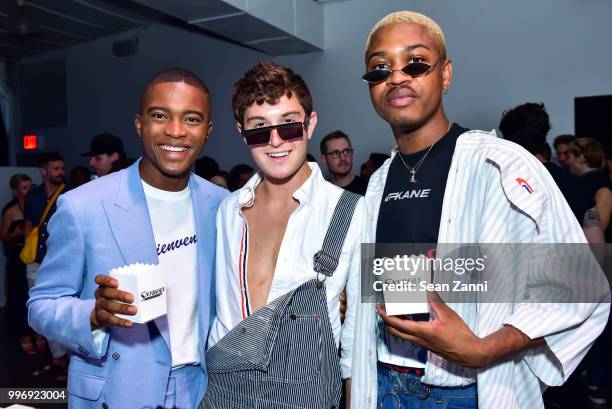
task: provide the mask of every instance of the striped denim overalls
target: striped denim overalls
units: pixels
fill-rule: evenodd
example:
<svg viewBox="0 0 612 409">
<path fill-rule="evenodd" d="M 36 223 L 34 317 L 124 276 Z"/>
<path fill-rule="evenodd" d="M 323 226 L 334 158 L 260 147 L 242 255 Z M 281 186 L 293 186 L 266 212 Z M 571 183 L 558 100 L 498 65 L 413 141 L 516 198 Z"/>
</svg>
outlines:
<svg viewBox="0 0 612 409">
<path fill-rule="evenodd" d="M 338 353 L 329 319 L 324 282 L 326 277 L 331 276 L 336 268 L 341 251 L 359 196 L 345 190 L 337 204 L 320 251 L 314 255 L 314 265 L 318 278 L 310 280 L 271 302 L 242 321 L 206 352 L 206 360 L 209 377 L 207 391 L 199 409 L 226 409 L 249 408 L 266 409 L 289 408 L 338 408 L 342 386 Z"/>
</svg>

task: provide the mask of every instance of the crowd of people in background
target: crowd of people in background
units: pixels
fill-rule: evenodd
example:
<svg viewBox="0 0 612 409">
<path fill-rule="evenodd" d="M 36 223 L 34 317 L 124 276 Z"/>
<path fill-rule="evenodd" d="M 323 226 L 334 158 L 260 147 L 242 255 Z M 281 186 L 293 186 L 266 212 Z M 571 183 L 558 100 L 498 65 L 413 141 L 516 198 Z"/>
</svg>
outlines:
<svg viewBox="0 0 612 409">
<path fill-rule="evenodd" d="M 42 155 L 39 164 L 42 183 L 34 187 L 30 177 L 24 174 L 14 174 L 8 182 L 14 198 L 3 207 L 1 234 L 6 261 L 6 286 L 9 335 L 17 341 L 24 355 L 49 354 L 49 362 L 31 373 L 36 376 L 46 373 L 59 381 L 66 381 L 66 352 L 64 348 L 47 341 L 28 327 L 26 303 L 29 289 L 34 283 L 36 272 L 45 253 L 46 226 L 56 207 L 51 208 L 44 220 L 39 220 L 49 199 L 60 186 L 66 185 L 65 190 L 77 188 L 93 179 L 115 172 L 133 164 L 135 159 L 126 157 L 121 139 L 109 133 L 102 133 L 93 137 L 89 151 L 81 154 L 89 159 L 89 168 L 79 165 L 72 168 L 66 181 L 64 173 L 64 159 L 58 154 Z M 557 136 L 553 143 L 557 163 L 552 162 L 552 150 L 546 139 L 551 126 L 543 103 L 525 103 L 503 114 L 499 127 L 503 137 L 519 144 L 537 157 L 547 169 L 564 195 L 591 243 L 612 242 L 612 229 L 609 222 L 612 211 L 612 146 L 603 146 L 597 139 L 566 134 Z M 354 193 L 365 195 L 369 178 L 390 156 L 383 153 L 371 153 L 366 162 L 361 165 L 359 175 L 353 173 L 354 148 L 348 135 L 339 129 L 324 136 L 320 143 L 320 163 L 326 167 L 329 182 Z M 204 156 L 196 161 L 193 172 L 205 179 L 232 192 L 243 187 L 257 170 L 246 164 L 237 164 L 228 171 L 222 170 L 215 158 Z M 25 236 L 35 226 L 39 226 L 39 249 L 36 262 L 26 265 L 19 259 Z M 605 365 L 609 352 L 604 346 L 609 339 L 607 330 L 590 353 L 595 356 L 588 365 Z M 589 378 L 589 387 L 595 398 L 604 378 L 598 375 Z M 308 154 L 308 162 L 318 162 L 313 155 Z"/>
<path fill-rule="evenodd" d="M 442 28 L 431 18 L 412 11 L 397 11 L 376 22 L 366 39 L 364 80 L 374 109 L 397 146 L 389 153 L 371 153 L 358 171 L 353 159 L 366 135 L 350 135 L 338 129 L 321 137 L 318 155 L 307 154 L 319 117 L 305 80 L 290 68 L 271 61 L 257 63 L 233 85 L 232 108 L 237 127 L 256 167 L 239 163 L 226 172 L 212 156 L 198 157 L 212 134 L 211 94 L 204 81 L 188 69 L 174 68 L 158 72 L 145 83 L 134 122 L 140 145 L 139 158 L 127 156 L 121 137 L 107 133 L 96 134 L 82 157 L 90 160 L 66 172 L 60 152 L 40 155 L 40 184 L 34 186 L 29 176 L 17 173 L 8 181 L 14 198 L 3 208 L 1 234 L 6 260 L 8 326 L 12 345 L 27 355 L 40 357 L 30 376 L 66 385 L 70 408 L 187 408 L 320 407 L 346 409 L 432 408 L 581 408 L 608 408 L 610 357 L 610 290 L 593 245 L 612 241 L 612 147 L 606 148 L 592 135 L 559 135 L 553 143 L 559 165 L 553 163 L 548 137 L 552 125 L 543 103 L 528 102 L 503 112 L 497 133 L 465 128 L 446 115 L 442 96 L 451 90 L 453 67 Z M 390 245 L 425 244 L 423 265 L 396 269 L 417 277 L 372 275 L 363 267 L 384 260 Z M 510 246 L 511 261 L 472 268 L 488 256 L 484 246 L 491 243 Z M 397 312 L 390 292 L 422 292 L 419 310 Z M 585 255 L 554 250 L 551 258 L 537 250 L 520 251 L 514 245 L 562 244 L 585 248 Z M 489 299 L 483 270 L 503 276 L 502 288 L 514 294 Z M 149 300 L 157 298 L 164 310 L 148 318 Z M 149 288 L 139 286 L 153 278 L 152 272 L 164 277 Z M 565 265 L 569 265 L 570 281 L 555 275 Z M 444 292 L 474 293 L 467 298 L 453 298 Z M 472 246 L 482 258 L 463 257 Z M 441 269 L 425 261 L 438 259 L 445 264 Z M 382 245 L 368 252 L 364 244 Z M 123 273 L 134 279 L 136 290 Z"/>
<path fill-rule="evenodd" d="M 65 348 L 48 341 L 28 327 L 26 303 L 29 289 L 33 286 L 38 268 L 46 252 L 47 225 L 55 210 L 55 203 L 42 221 L 41 217 L 48 202 L 58 188 L 63 185 L 62 192 L 79 187 L 92 180 L 129 167 L 137 159 L 127 158 L 121 138 L 109 133 L 101 133 L 92 138 L 89 151 L 82 153 L 82 157 L 89 158 L 88 167 L 81 165 L 73 167 L 66 178 L 63 157 L 57 153 L 41 154 L 38 165 L 42 181 L 40 185 L 33 185 L 31 178 L 24 174 L 14 174 L 8 182 L 14 198 L 3 207 L 1 235 L 6 262 L 6 286 L 9 335 L 17 341 L 23 353 L 28 355 L 49 354 L 49 360 L 31 373 L 34 377 L 44 374 L 61 382 L 66 380 L 67 359 Z M 339 130 L 325 136 L 321 142 L 320 161 L 327 166 L 331 183 L 364 196 L 369 177 L 390 155 L 373 152 L 362 166 L 360 175 L 353 174 L 353 150 L 349 137 Z M 204 156 L 196 161 L 193 172 L 205 179 L 232 192 L 242 187 L 255 174 L 255 169 L 247 164 L 237 164 L 228 171 L 222 170 L 216 160 L 208 156 Z M 34 226 L 39 226 L 38 251 L 35 263 L 26 265 L 19 258 L 27 234 Z M 313 155 L 308 154 L 308 162 L 318 162 Z"/>
<path fill-rule="evenodd" d="M 326 135 L 321 142 L 320 162 L 327 167 L 329 181 L 338 186 L 357 194 L 364 195 L 366 190 L 369 177 L 389 158 L 389 154 L 377 153 L 372 153 L 366 162 L 361 165 L 360 175 L 353 174 L 353 149 L 349 137 L 344 132 L 337 130 Z M 205 179 L 232 192 L 241 188 L 255 174 L 255 169 L 246 164 L 239 164 L 232 167 L 229 172 L 221 169 L 217 161 L 209 156 L 204 156 L 196 161 L 194 172 Z M 319 162 L 310 152 L 307 156 L 308 162 Z"/>
</svg>

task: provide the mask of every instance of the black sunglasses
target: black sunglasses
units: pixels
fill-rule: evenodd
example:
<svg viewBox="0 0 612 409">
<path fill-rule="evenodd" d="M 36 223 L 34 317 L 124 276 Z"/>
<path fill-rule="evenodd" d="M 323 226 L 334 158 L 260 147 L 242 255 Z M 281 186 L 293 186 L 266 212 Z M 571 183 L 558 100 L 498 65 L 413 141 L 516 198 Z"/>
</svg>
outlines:
<svg viewBox="0 0 612 409">
<path fill-rule="evenodd" d="M 367 82 L 373 84 L 381 82 L 385 80 L 395 71 L 401 71 L 405 74 L 413 78 L 424 76 L 431 72 L 433 70 L 440 60 L 438 59 L 433 65 L 425 62 L 413 62 L 408 64 L 399 70 L 381 69 L 374 69 L 367 72 L 362 76 L 362 79 Z"/>
<path fill-rule="evenodd" d="M 302 138 L 304 133 L 305 123 L 303 122 L 292 122 L 264 127 L 250 129 L 241 131 L 242 136 L 244 137 L 248 145 L 257 145 L 268 144 L 270 140 L 272 130 L 276 129 L 280 137 L 283 141 L 287 141 Z"/>
</svg>

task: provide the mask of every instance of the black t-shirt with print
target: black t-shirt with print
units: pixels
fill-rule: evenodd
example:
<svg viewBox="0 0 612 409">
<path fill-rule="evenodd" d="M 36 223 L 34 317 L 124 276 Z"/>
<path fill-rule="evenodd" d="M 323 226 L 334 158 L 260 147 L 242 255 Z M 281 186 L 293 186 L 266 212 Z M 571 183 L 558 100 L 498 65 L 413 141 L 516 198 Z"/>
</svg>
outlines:
<svg viewBox="0 0 612 409">
<path fill-rule="evenodd" d="M 414 167 L 425 154 L 429 148 L 410 155 L 402 155 L 398 152 L 391 163 L 386 181 L 378 218 L 376 237 L 376 243 L 437 243 L 444 193 L 453 154 L 458 137 L 468 130 L 454 123 L 448 132 L 432 147 L 415 174 L 416 183 L 410 182 L 411 174 L 401 159 L 409 166 Z"/>
</svg>

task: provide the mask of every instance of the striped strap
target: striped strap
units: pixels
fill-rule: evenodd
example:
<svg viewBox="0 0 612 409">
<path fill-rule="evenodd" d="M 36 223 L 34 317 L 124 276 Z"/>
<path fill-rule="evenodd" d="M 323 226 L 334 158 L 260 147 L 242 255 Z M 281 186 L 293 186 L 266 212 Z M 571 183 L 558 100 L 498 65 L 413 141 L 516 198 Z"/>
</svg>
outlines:
<svg viewBox="0 0 612 409">
<path fill-rule="evenodd" d="M 336 206 L 321 248 L 314 256 L 314 270 L 326 276 L 331 277 L 338 265 L 341 252 L 357 203 L 361 196 L 345 190 L 342 194 Z"/>
</svg>

